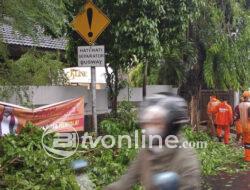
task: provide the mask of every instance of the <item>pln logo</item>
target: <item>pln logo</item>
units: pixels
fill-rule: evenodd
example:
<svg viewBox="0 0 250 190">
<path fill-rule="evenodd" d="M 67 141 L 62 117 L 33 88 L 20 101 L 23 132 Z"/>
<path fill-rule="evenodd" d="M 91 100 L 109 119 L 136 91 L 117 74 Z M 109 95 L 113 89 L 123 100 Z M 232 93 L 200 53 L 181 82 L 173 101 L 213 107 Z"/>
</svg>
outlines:
<svg viewBox="0 0 250 190">
<path fill-rule="evenodd" d="M 52 126 L 47 126 L 49 127 L 46 127 L 43 133 L 42 140 L 42 144 L 43 148 L 47 154 L 48 155 L 53 158 L 58 159 L 65 159 L 73 155 L 74 155 L 78 148 L 79 144 L 79 137 L 77 131 L 72 127 L 68 128 L 73 132 L 58 132 L 58 129 L 53 128 Z"/>
</svg>

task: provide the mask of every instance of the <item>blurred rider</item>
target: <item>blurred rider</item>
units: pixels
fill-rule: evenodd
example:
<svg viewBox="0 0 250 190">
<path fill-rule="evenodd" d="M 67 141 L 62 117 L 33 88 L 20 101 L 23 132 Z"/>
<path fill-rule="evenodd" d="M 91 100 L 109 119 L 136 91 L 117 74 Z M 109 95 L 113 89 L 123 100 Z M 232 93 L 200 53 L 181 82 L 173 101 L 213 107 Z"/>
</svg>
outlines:
<svg viewBox="0 0 250 190">
<path fill-rule="evenodd" d="M 174 95 L 164 95 L 160 94 L 146 99 L 141 106 L 140 121 L 142 130 L 146 137 L 147 143 L 147 147 L 141 150 L 129 168 L 126 174 L 118 181 L 108 186 L 105 190 L 125 190 L 132 189 L 132 186 L 140 182 L 146 190 L 156 190 L 157 188 L 152 177 L 163 172 L 173 172 L 180 176 L 180 183 L 179 190 L 189 189 L 196 190 L 200 189 L 200 164 L 197 158 L 197 156 L 193 148 L 188 148 L 181 146 L 185 140 L 180 133 L 180 128 L 189 121 L 187 110 L 187 105 L 184 99 Z M 178 141 L 174 142 L 173 141 L 171 147 L 163 143 L 170 137 L 176 137 Z M 174 144 L 178 146 L 172 146 Z"/>
</svg>

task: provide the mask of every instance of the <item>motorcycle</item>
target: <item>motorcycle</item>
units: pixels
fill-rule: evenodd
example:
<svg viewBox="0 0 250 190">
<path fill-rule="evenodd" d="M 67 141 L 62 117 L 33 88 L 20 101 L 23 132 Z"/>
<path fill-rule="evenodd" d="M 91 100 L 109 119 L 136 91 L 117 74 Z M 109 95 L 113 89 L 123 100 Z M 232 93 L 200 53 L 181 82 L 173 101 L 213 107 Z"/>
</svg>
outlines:
<svg viewBox="0 0 250 190">
<path fill-rule="evenodd" d="M 161 173 L 154 175 L 153 180 L 154 185 L 160 190 L 177 190 L 179 189 L 180 181 L 180 177 L 177 173 L 173 172 L 165 172 Z"/>
<path fill-rule="evenodd" d="M 164 173 L 155 174 L 153 177 L 153 182 L 157 189 L 162 190 L 177 190 L 179 189 L 180 181 L 180 176 L 174 172 L 162 172 Z M 94 189 L 94 186 L 87 176 L 83 174 L 82 173 L 81 171 L 88 166 L 88 163 L 84 160 L 76 160 L 71 163 L 71 168 L 76 171 L 77 179 L 77 181 L 81 188 L 81 190 L 90 190 Z"/>
</svg>

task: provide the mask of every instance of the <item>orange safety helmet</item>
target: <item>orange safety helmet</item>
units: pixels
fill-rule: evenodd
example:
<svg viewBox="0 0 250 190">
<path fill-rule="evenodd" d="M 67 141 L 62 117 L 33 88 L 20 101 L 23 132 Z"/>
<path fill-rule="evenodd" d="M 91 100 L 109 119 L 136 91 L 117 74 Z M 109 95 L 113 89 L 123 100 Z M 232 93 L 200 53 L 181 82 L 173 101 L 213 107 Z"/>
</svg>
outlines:
<svg viewBox="0 0 250 190">
<path fill-rule="evenodd" d="M 245 98 L 250 98 L 250 91 L 244 91 L 243 96 Z"/>
</svg>

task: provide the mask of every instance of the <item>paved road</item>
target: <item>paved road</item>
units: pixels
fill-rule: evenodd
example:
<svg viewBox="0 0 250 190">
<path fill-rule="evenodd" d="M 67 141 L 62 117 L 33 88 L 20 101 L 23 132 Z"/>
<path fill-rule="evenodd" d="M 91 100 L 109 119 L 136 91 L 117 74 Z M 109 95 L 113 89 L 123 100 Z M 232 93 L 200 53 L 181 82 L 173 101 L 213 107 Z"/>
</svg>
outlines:
<svg viewBox="0 0 250 190">
<path fill-rule="evenodd" d="M 246 172 L 242 172 L 237 174 L 227 174 L 223 173 L 216 176 L 210 176 L 205 178 L 205 184 L 203 188 L 205 190 L 250 190 L 250 171 Z"/>
</svg>

